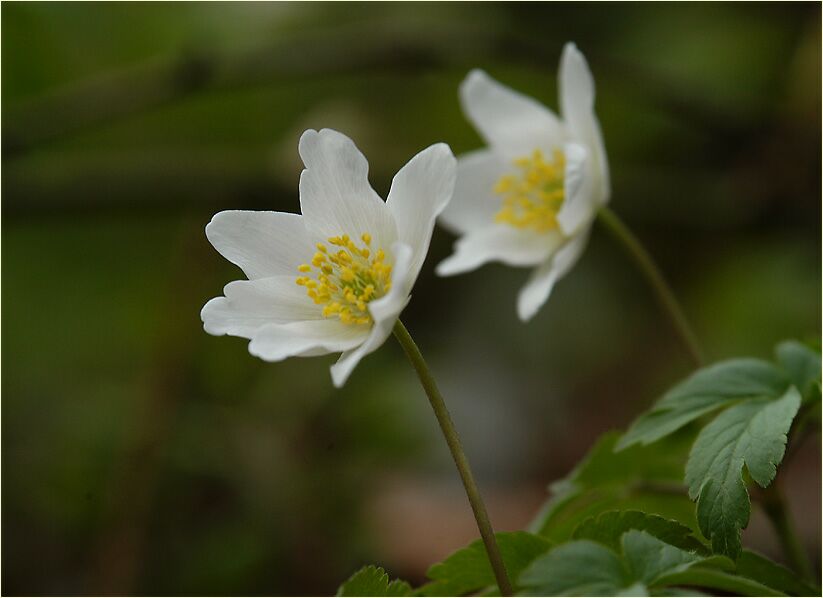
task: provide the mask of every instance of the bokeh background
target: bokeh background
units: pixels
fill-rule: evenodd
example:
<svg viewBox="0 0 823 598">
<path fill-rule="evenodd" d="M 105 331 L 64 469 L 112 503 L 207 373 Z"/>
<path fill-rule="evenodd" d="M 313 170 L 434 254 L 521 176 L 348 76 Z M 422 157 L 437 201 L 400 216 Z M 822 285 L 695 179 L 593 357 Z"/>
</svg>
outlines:
<svg viewBox="0 0 823 598">
<path fill-rule="evenodd" d="M 418 583 L 428 566 L 477 536 L 460 485 L 423 393 L 397 345 L 391 341 L 361 364 L 344 390 L 333 389 L 328 372 L 332 357 L 266 364 L 248 355 L 243 339 L 209 337 L 201 329 L 199 308 L 241 273 L 212 250 L 202 230 L 214 212 L 235 208 L 299 211 L 297 138 L 305 128 L 335 127 L 352 137 L 370 160 L 372 185 L 385 196 L 393 173 L 419 149 L 442 139 L 458 154 L 481 145 L 457 103 L 457 86 L 470 67 L 483 67 L 500 80 L 556 108 L 556 69 L 563 43 L 573 39 L 587 56 L 597 83 L 597 104 L 613 174 L 613 206 L 649 247 L 680 296 L 712 360 L 739 355 L 767 356 L 782 338 L 819 339 L 821 320 L 821 19 L 819 3 L 600 4 L 520 3 L 4 3 L 2 7 L 2 584 L 3 594 L 330 594 L 356 567 L 373 562 Z M 453 237 L 438 229 L 405 319 L 442 385 L 499 531 L 524 527 L 547 497 L 546 484 L 565 475 L 602 432 L 624 426 L 691 367 L 639 274 L 605 230 L 597 226 L 585 256 L 530 325 L 517 321 L 513 302 L 527 272 L 494 265 L 458 278 L 437 279 L 432 267 L 449 253 Z M 817 433 L 781 473 L 804 540 L 815 562 L 820 562 L 820 439 Z M 756 509 L 746 541 L 780 559 L 771 529 Z"/>
</svg>

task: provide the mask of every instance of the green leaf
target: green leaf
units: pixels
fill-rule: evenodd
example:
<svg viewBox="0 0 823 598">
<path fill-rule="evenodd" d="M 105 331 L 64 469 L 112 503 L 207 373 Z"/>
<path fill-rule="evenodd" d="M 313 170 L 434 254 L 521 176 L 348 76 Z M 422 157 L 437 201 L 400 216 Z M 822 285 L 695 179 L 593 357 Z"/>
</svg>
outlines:
<svg viewBox="0 0 823 598">
<path fill-rule="evenodd" d="M 682 571 L 701 560 L 701 557 L 693 553 L 679 549 L 664 542 L 645 532 L 632 530 L 623 535 L 621 541 L 623 554 L 629 570 L 632 574 L 634 580 L 642 582 L 647 586 L 651 586 L 657 579 L 666 574 Z"/>
<path fill-rule="evenodd" d="M 806 345 L 797 341 L 785 341 L 777 346 L 776 351 L 777 361 L 788 374 L 792 382 L 800 391 L 804 399 L 808 399 L 812 391 L 812 387 L 816 381 L 819 389 L 821 374 L 821 354 Z"/>
<path fill-rule="evenodd" d="M 716 418 L 701 431 L 692 449 L 686 467 L 686 479 L 690 496 L 697 501 L 697 517 L 702 533 L 711 540 L 714 552 L 736 558 L 741 551 L 740 530 L 747 525 L 750 512 L 749 498 L 742 476 L 742 469 L 745 464 L 751 477 L 762 487 L 767 487 L 776 474 L 776 466 L 782 461 L 789 429 L 800 404 L 800 394 L 792 386 L 780 400 L 752 400 L 731 407 Z"/>
<path fill-rule="evenodd" d="M 496 587 L 496 581 L 483 544 L 481 540 L 477 540 L 465 548 L 458 550 L 442 562 L 432 566 L 426 575 L 433 581 L 420 588 L 420 594 L 427 596 L 459 596 L 491 586 Z M 553 545 L 545 538 L 526 532 L 502 532 L 495 535 L 509 578 L 515 580 L 522 570 L 539 555 L 547 551 Z"/>
<path fill-rule="evenodd" d="M 587 540 L 578 540 L 560 546 L 534 561 L 521 575 L 518 580 L 520 586 L 524 588 L 526 595 L 537 596 L 597 596 L 620 595 L 634 584 L 630 574 L 621 558 L 613 551 L 600 544 Z"/>
<path fill-rule="evenodd" d="M 642 530 L 668 544 L 681 549 L 703 554 L 708 552 L 707 547 L 695 538 L 690 528 L 676 521 L 634 510 L 627 511 L 608 511 L 596 517 L 589 518 L 578 526 L 573 535 L 573 539 L 587 539 L 599 542 L 615 550 L 620 548 L 620 539 L 624 533 L 630 530 Z"/>
<path fill-rule="evenodd" d="M 592 596 L 601 595 L 611 596 L 648 595 L 652 586 L 658 594 L 667 584 L 660 581 L 666 577 L 685 572 L 694 566 L 703 564 L 732 568 L 733 564 L 728 559 L 706 558 L 667 544 L 645 532 L 633 530 L 623 534 L 620 540 L 620 553 L 591 540 L 577 540 L 561 545 L 535 560 L 520 576 L 518 580 L 526 595 Z"/>
<path fill-rule="evenodd" d="M 778 397 L 783 394 L 790 383 L 785 373 L 773 364 L 757 359 L 744 358 L 725 361 L 698 371 L 670 390 L 646 413 L 638 418 L 618 443 L 616 449 L 621 450 L 638 443 L 647 444 L 654 442 L 673 432 L 702 415 L 744 399 L 766 397 Z"/>
<path fill-rule="evenodd" d="M 603 435 L 588 454 L 567 477 L 551 485 L 551 497 L 529 527 L 531 531 L 538 533 L 557 543 L 570 539 L 576 528 L 584 521 L 607 511 L 622 510 L 637 510 L 679 521 L 694 530 L 698 530 L 693 503 L 689 500 L 683 480 L 684 467 L 694 435 L 690 430 L 683 430 L 652 446 L 637 445 L 618 453 L 613 452 L 619 434 L 614 432 Z"/>
<path fill-rule="evenodd" d="M 355 573 L 338 588 L 337 596 L 346 597 L 391 597 L 412 596 L 413 592 L 411 587 L 407 582 L 399 580 L 390 581 L 387 573 L 380 567 L 370 565 L 364 567 Z"/>
<path fill-rule="evenodd" d="M 820 596 L 822 590 L 805 582 L 789 569 L 753 551 L 743 550 L 737 561 L 736 572 L 740 575 L 790 595 L 805 596 Z"/>
</svg>

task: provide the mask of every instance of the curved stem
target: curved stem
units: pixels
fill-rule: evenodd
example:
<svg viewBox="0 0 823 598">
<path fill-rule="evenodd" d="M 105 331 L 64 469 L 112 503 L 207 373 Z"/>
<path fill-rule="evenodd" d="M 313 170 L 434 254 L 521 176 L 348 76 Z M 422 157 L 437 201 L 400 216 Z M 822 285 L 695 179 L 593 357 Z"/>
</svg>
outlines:
<svg viewBox="0 0 823 598">
<path fill-rule="evenodd" d="M 394 334 L 416 371 L 434 412 L 459 472 L 500 591 L 503 596 L 511 596 L 513 592 L 494 534 L 488 515 L 457 433 L 442 396 L 417 346 L 402 322 L 398 319 L 393 330 Z"/>
<path fill-rule="evenodd" d="M 779 486 L 779 480 L 775 479 L 770 486 L 763 491 L 761 503 L 765 513 L 771 522 L 779 538 L 785 555 L 793 569 L 805 580 L 813 581 L 813 574 L 811 564 L 798 536 L 784 496 Z"/>
<path fill-rule="evenodd" d="M 786 594 L 768 587 L 754 580 L 717 570 L 696 566 L 681 572 L 665 575 L 654 581 L 654 586 L 664 587 L 674 585 L 693 586 L 733 593 L 737 595 L 758 597 L 767 596 L 786 596 Z"/>
<path fill-rule="evenodd" d="M 695 335 L 671 289 L 651 257 L 637 238 L 611 209 L 605 206 L 599 209 L 598 214 L 600 221 L 623 246 L 639 268 L 654 291 L 659 302 L 669 318 L 671 323 L 687 350 L 696 367 L 703 365 L 703 356 Z"/>
</svg>

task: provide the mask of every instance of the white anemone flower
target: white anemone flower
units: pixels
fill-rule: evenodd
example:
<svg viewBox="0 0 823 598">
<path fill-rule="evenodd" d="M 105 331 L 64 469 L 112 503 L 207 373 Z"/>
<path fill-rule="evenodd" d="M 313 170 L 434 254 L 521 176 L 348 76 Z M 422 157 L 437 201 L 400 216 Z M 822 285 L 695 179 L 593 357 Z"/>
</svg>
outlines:
<svg viewBox="0 0 823 598">
<path fill-rule="evenodd" d="M 517 312 L 522 321 L 532 318 L 548 298 L 555 283 L 573 267 L 585 248 L 590 228 L 598 208 L 608 202 L 610 189 L 607 160 L 599 124 L 594 113 L 594 81 L 584 58 L 574 44 L 568 43 L 563 50 L 558 78 L 561 118 L 535 100 L 498 83 L 481 70 L 472 70 L 459 87 L 463 111 L 489 146 L 459 157 L 454 197 L 440 218 L 442 225 L 460 235 L 453 254 L 437 265 L 437 273 L 446 276 L 467 272 L 491 261 L 535 269 L 518 295 Z"/>
<path fill-rule="evenodd" d="M 438 142 L 413 157 L 395 176 L 385 203 L 368 182 L 368 161 L 349 138 L 333 130 L 306 130 L 299 142 L 299 153 L 305 166 L 300 178 L 299 190 L 302 215 L 268 211 L 224 211 L 216 214 L 206 228 L 207 238 L 221 255 L 242 269 L 248 279 L 228 283 L 222 296 L 209 300 L 200 315 L 207 333 L 248 338 L 250 353 L 267 361 L 279 361 L 289 357 L 343 353 L 331 369 L 334 386 L 341 387 L 360 360 L 383 344 L 410 298 L 410 293 L 428 251 L 434 223 L 452 196 L 456 175 L 456 161 L 448 145 Z"/>
</svg>

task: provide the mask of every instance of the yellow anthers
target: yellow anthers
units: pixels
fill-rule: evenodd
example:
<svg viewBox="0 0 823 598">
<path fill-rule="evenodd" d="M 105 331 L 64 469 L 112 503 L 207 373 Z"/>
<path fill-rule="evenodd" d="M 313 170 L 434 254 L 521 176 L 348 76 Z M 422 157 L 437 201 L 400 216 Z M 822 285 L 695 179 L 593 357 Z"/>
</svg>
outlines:
<svg viewBox="0 0 823 598">
<path fill-rule="evenodd" d="M 296 270 L 310 276 L 297 276 L 295 283 L 306 288 L 307 296 L 316 304 L 322 306 L 322 316 L 328 318 L 337 318 L 345 324 L 366 325 L 373 321 L 367 307 L 368 303 L 383 296 L 390 290 L 392 266 L 385 263 L 386 255 L 382 248 L 369 250 L 373 236 L 364 232 L 360 238 L 366 247 L 360 246 L 347 235 L 327 238 L 328 244 L 339 249 L 330 252 L 326 245 L 319 243 L 310 264 L 301 264 Z"/>
<path fill-rule="evenodd" d="M 502 206 L 495 216 L 494 221 L 507 224 L 517 228 L 528 228 L 541 233 L 558 228 L 557 215 L 565 199 L 564 186 L 565 157 L 562 151 L 554 150 L 551 161 L 547 161 L 541 151 L 537 149 L 529 156 L 521 157 L 513 161 L 513 165 L 520 170 L 515 174 L 506 174 L 498 180 L 493 189 L 496 194 L 503 196 Z"/>
</svg>

